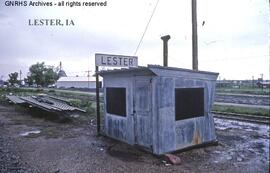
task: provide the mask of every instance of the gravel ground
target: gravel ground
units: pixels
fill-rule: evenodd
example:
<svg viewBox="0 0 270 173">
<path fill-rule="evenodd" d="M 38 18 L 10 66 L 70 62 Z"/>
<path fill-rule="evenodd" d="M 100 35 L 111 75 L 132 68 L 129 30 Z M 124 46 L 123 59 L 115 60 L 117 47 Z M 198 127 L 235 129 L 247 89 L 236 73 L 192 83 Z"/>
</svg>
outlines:
<svg viewBox="0 0 270 173">
<path fill-rule="evenodd" d="M 0 172 L 25 172 L 27 171 L 23 169 L 21 164 L 20 163 L 19 157 L 13 154 L 11 150 L 8 148 L 12 148 L 10 146 L 12 145 L 8 139 L 4 139 L 1 135 L 0 140 Z"/>
<path fill-rule="evenodd" d="M 0 172 L 3 173 L 15 172 L 18 173 L 31 173 L 32 171 L 31 172 L 28 168 L 27 170 L 27 165 L 23 163 L 21 159 L 15 151 L 14 153 L 14 150 L 16 147 L 15 143 L 14 145 L 14 140 L 13 140 L 9 137 L 8 137 L 2 133 L 5 133 L 2 127 L 4 126 L 0 125 L 0 129 L 1 133 L 0 138 Z"/>
<path fill-rule="evenodd" d="M 94 119 L 83 116 L 77 119 L 63 123 L 46 119 L 37 112 L 30 114 L 17 109 L 12 106 L 0 106 L 0 173 L 13 172 L 58 173 L 81 173 L 96 172 L 100 173 L 117 172 L 137 172 L 189 172 L 234 172 L 267 173 L 269 169 L 269 126 L 259 125 L 239 122 L 227 120 L 215 119 L 216 126 L 219 145 L 195 149 L 183 152 L 173 153 L 181 158 L 182 164 L 177 166 L 171 165 L 164 161 L 163 157 L 158 157 L 135 148 L 126 144 L 109 139 L 105 137 L 97 137 L 95 133 L 96 128 Z M 34 132 L 29 134 L 25 132 Z"/>
<path fill-rule="evenodd" d="M 259 97 L 261 96 L 244 95 L 239 95 L 231 94 L 233 95 L 227 94 L 221 94 L 217 93 L 215 96 L 215 102 L 219 102 L 232 103 L 241 104 L 258 105 L 262 105 L 269 106 L 270 104 L 270 95 L 269 97 L 265 96 Z"/>
</svg>

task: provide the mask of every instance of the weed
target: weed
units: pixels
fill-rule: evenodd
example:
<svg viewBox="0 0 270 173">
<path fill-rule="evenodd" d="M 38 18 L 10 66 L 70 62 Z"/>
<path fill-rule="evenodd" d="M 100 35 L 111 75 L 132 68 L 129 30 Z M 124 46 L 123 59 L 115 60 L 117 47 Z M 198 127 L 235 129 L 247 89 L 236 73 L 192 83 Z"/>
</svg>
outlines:
<svg viewBox="0 0 270 173">
<path fill-rule="evenodd" d="M 253 115 L 266 116 L 270 116 L 269 109 L 257 108 L 238 107 L 236 106 L 219 105 L 214 105 L 213 110 L 213 111 L 224 112 L 232 113 L 247 114 Z"/>
</svg>

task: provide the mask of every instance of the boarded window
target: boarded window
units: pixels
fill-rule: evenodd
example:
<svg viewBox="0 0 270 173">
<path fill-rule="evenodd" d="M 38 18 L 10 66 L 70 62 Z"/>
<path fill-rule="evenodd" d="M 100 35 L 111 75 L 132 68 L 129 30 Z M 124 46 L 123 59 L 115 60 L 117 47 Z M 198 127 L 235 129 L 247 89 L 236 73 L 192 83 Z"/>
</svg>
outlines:
<svg viewBox="0 0 270 173">
<path fill-rule="evenodd" d="M 107 113 L 108 113 L 121 116 L 126 116 L 126 88 L 106 88 L 106 107 Z"/>
<path fill-rule="evenodd" d="M 181 120 L 205 115 L 204 114 L 204 88 L 178 88 L 176 89 L 175 90 L 175 120 Z"/>
</svg>

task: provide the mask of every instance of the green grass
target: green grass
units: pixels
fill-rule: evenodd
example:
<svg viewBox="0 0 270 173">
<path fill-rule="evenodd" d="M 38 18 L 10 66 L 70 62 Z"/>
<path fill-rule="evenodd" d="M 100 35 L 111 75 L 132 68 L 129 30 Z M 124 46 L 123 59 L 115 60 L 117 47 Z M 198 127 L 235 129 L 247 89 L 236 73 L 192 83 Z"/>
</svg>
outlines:
<svg viewBox="0 0 270 173">
<path fill-rule="evenodd" d="M 257 108 L 238 107 L 236 106 L 219 105 L 214 105 L 213 107 L 213 111 L 223 112 L 230 113 L 247 114 L 251 115 L 266 116 L 270 116 L 269 109 Z"/>
<path fill-rule="evenodd" d="M 78 107 L 82 109 L 86 110 L 87 114 L 90 115 L 94 115 L 95 113 L 95 106 L 92 101 L 87 100 L 85 99 L 86 100 L 74 99 L 68 99 L 68 100 L 71 104 L 72 105 L 76 107 Z"/>
<path fill-rule="evenodd" d="M 245 87 L 237 88 L 221 87 L 223 88 L 216 88 L 216 92 L 223 93 L 228 93 L 243 94 L 264 95 L 270 95 L 270 88 L 264 88 L 263 90 L 260 88 Z"/>
</svg>

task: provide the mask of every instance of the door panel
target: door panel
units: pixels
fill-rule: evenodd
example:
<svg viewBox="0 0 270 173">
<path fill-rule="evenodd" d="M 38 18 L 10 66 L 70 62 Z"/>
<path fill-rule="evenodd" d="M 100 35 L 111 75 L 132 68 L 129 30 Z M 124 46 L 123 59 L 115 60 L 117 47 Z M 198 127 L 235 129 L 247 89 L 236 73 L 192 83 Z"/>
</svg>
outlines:
<svg viewBox="0 0 270 173">
<path fill-rule="evenodd" d="M 150 79 L 137 79 L 135 80 L 134 93 L 134 117 L 135 123 L 134 121 L 135 127 L 134 126 L 135 138 L 135 143 L 142 146 L 150 148 L 152 144 L 152 123 L 151 118 L 152 120 L 151 113 L 151 86 Z"/>
</svg>

